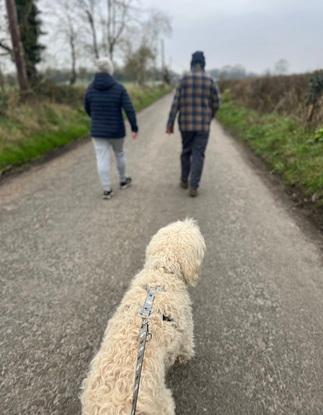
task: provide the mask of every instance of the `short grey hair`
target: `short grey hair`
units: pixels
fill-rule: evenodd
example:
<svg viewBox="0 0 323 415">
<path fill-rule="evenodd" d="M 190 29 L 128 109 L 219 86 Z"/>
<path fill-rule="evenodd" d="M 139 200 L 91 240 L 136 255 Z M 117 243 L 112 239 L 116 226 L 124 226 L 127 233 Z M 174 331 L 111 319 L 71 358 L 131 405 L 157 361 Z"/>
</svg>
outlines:
<svg viewBox="0 0 323 415">
<path fill-rule="evenodd" d="M 106 57 L 103 57 L 96 60 L 96 67 L 99 72 L 103 72 L 112 75 L 114 71 L 114 66 L 110 58 Z"/>
</svg>

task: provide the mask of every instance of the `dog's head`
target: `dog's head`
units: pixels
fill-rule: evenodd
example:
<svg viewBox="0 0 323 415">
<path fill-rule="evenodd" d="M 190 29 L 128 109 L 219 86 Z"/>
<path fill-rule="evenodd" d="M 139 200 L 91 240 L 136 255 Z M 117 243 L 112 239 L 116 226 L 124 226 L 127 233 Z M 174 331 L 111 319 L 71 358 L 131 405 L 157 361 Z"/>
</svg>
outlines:
<svg viewBox="0 0 323 415">
<path fill-rule="evenodd" d="M 146 267 L 154 269 L 160 269 L 162 268 L 168 272 L 178 275 L 182 275 L 185 282 L 189 285 L 195 286 L 198 279 L 198 274 L 204 255 L 206 247 L 204 239 L 196 222 L 190 218 L 185 220 L 175 222 L 161 229 L 154 235 L 147 248 L 146 253 Z"/>
</svg>

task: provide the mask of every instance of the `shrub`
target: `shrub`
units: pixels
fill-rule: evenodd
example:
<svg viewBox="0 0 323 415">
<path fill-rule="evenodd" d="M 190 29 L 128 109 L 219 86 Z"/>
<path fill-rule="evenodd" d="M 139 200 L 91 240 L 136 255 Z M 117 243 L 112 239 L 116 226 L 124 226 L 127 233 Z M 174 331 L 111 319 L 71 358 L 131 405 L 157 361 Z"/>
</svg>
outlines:
<svg viewBox="0 0 323 415">
<path fill-rule="evenodd" d="M 37 98 L 44 98 L 53 102 L 60 104 L 64 104 L 72 106 L 77 106 L 82 104 L 83 96 L 85 91 L 84 88 L 67 85 L 56 85 L 49 81 L 45 81 L 38 84 L 34 92 Z"/>
<path fill-rule="evenodd" d="M 220 84 L 222 90 L 229 90 L 232 97 L 238 103 L 262 113 L 270 113 L 275 112 L 285 116 L 290 116 L 304 122 L 311 121 L 316 125 L 323 121 L 323 110 L 320 104 L 323 92 L 322 88 L 323 78 L 322 72 L 318 72 L 313 74 L 293 75 L 287 76 L 270 76 L 234 81 L 225 81 Z M 315 109 L 312 110 L 313 114 L 309 116 L 309 104 L 314 104 L 315 101 Z"/>
</svg>

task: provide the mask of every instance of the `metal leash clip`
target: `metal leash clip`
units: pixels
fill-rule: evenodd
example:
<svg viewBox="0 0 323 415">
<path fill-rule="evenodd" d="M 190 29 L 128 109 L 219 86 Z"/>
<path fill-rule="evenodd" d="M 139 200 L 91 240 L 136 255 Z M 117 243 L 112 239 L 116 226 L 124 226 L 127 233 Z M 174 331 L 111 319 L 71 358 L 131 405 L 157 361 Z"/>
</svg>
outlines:
<svg viewBox="0 0 323 415">
<path fill-rule="evenodd" d="M 149 318 L 152 311 L 153 301 L 154 303 L 155 293 L 151 290 L 149 289 L 145 302 L 139 314 L 143 319 L 147 319 Z"/>
</svg>

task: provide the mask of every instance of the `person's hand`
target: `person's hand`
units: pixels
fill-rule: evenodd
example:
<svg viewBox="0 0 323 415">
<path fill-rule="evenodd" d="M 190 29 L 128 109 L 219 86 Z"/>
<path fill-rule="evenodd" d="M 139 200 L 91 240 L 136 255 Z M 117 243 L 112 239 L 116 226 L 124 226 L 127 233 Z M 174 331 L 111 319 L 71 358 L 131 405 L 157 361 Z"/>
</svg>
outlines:
<svg viewBox="0 0 323 415">
<path fill-rule="evenodd" d="M 138 138 L 138 133 L 136 132 L 132 132 L 132 139 L 135 140 Z"/>
<path fill-rule="evenodd" d="M 167 127 L 166 132 L 169 136 L 170 135 L 174 133 L 174 131 L 172 127 Z"/>
</svg>

